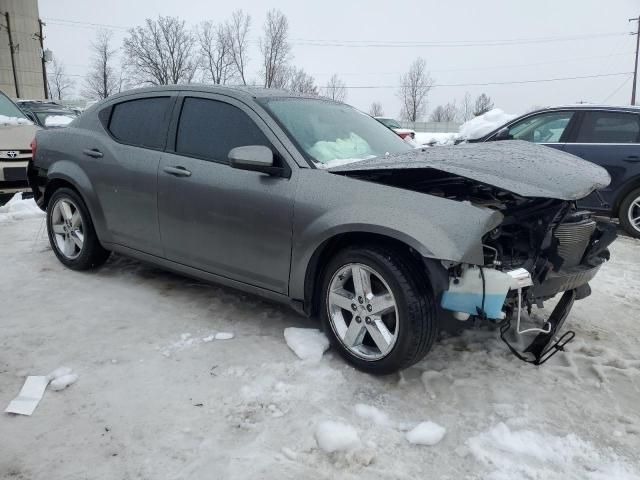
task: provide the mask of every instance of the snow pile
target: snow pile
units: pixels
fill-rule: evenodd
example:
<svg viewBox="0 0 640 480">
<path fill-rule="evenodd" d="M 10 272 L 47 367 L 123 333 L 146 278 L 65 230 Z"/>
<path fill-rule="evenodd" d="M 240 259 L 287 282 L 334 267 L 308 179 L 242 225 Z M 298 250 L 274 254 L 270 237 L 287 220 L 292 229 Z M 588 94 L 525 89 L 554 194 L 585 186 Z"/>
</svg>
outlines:
<svg viewBox="0 0 640 480">
<path fill-rule="evenodd" d="M 336 451 L 347 450 L 357 448 L 360 444 L 360 440 L 356 431 L 352 426 L 338 422 L 332 421 L 324 421 L 319 424 L 315 432 L 315 438 L 318 445 L 324 452 L 331 453 Z"/>
<path fill-rule="evenodd" d="M 7 126 L 28 125 L 32 125 L 32 122 L 24 118 L 12 117 L 1 115 L 0 116 L 0 126 Z"/>
<path fill-rule="evenodd" d="M 65 127 L 75 119 L 69 116 L 63 115 L 53 115 L 45 118 L 45 127 Z"/>
<path fill-rule="evenodd" d="M 0 206 L 0 224 L 14 220 L 20 220 L 28 218 L 33 218 L 43 216 L 44 212 L 38 207 L 33 198 L 27 199 L 23 199 L 23 194 L 20 192 L 14 195 L 4 206 Z"/>
<path fill-rule="evenodd" d="M 71 369 L 67 367 L 59 367 L 48 375 L 47 374 L 47 378 L 50 382 L 49 385 L 52 391 L 59 391 L 64 389 L 74 383 L 78 380 L 78 375 L 73 373 Z"/>
<path fill-rule="evenodd" d="M 355 413 L 362 418 L 369 419 L 375 424 L 379 426 L 388 427 L 393 427 L 394 423 L 390 419 L 386 413 L 377 408 L 373 406 L 359 403 L 354 406 Z"/>
<path fill-rule="evenodd" d="M 416 132 L 414 141 L 420 146 L 429 145 L 429 146 L 442 145 L 451 145 L 455 144 L 455 141 L 460 138 L 459 133 L 453 132 L 441 133 L 443 132 Z"/>
<path fill-rule="evenodd" d="M 527 430 L 513 431 L 502 422 L 494 427 L 468 440 L 468 445 L 474 457 L 493 471 L 489 478 L 497 480 L 506 480 L 516 478 L 557 478 L 581 480 L 592 479 L 638 480 L 639 478 L 627 464 L 619 459 L 612 451 L 597 448 L 573 434 L 569 434 L 563 437 L 539 433 Z"/>
<path fill-rule="evenodd" d="M 316 363 L 320 361 L 324 352 L 329 348 L 329 342 L 324 333 L 317 329 L 308 329 L 302 328 L 290 327 L 284 329 L 284 334 L 285 340 L 290 349 L 301 359 L 309 362 Z"/>
<path fill-rule="evenodd" d="M 406 438 L 410 443 L 415 444 L 433 446 L 440 442 L 443 438 L 446 432 L 445 428 L 431 421 L 427 421 L 419 424 L 406 434 Z"/>
<path fill-rule="evenodd" d="M 518 115 L 504 113 L 502 109 L 495 108 L 484 114 L 474 118 L 466 122 L 460 126 L 459 134 L 461 138 L 470 139 L 477 139 L 487 134 L 513 119 Z"/>
</svg>

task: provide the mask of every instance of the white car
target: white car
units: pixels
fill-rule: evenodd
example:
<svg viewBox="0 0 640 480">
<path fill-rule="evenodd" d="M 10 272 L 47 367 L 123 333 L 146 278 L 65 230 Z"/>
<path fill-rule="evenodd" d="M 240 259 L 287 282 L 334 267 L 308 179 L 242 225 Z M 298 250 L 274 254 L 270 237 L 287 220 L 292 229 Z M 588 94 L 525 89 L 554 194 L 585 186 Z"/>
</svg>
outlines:
<svg viewBox="0 0 640 480">
<path fill-rule="evenodd" d="M 0 194 L 12 193 L 28 189 L 27 172 L 27 166 L 32 154 L 31 143 L 38 128 L 27 117 L 7 96 L 0 92 Z"/>
<path fill-rule="evenodd" d="M 403 128 L 398 121 L 392 118 L 384 117 L 373 117 L 377 120 L 384 125 L 392 130 L 403 139 L 409 138 L 414 139 L 415 137 L 415 131 L 411 129 Z"/>
</svg>

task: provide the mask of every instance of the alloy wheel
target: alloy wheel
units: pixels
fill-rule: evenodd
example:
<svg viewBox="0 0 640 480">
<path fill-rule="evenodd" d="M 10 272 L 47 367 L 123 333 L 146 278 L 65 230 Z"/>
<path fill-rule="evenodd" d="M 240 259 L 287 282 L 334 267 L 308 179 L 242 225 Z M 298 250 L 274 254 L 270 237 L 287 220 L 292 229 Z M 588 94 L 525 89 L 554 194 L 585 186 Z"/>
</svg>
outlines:
<svg viewBox="0 0 640 480">
<path fill-rule="evenodd" d="M 380 360 L 390 353 L 398 339 L 399 327 L 397 306 L 393 293 L 381 274 L 369 266 L 358 263 L 351 263 L 341 267 L 332 277 L 327 292 L 326 302 L 330 324 L 337 338 L 353 355 L 368 361 Z"/>
<path fill-rule="evenodd" d="M 58 251 L 65 257 L 70 260 L 77 258 L 81 254 L 84 243 L 84 227 L 81 214 L 76 204 L 68 198 L 61 198 L 54 204 L 51 216 L 51 226 Z"/>
<path fill-rule="evenodd" d="M 640 233 L 640 196 L 633 200 L 628 209 L 627 214 L 630 225 L 636 230 Z"/>
</svg>

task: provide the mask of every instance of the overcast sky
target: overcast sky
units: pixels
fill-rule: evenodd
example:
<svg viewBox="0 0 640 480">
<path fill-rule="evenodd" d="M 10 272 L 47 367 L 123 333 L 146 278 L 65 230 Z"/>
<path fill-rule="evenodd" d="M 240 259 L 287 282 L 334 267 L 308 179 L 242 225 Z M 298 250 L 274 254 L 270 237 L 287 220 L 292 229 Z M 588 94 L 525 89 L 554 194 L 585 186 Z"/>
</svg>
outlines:
<svg viewBox="0 0 640 480">
<path fill-rule="evenodd" d="M 41 18 L 45 21 L 46 48 L 50 48 L 80 85 L 90 60 L 89 45 L 98 27 L 86 23 L 107 24 L 113 29 L 115 42 L 119 47 L 129 27 L 142 24 L 145 18 L 160 15 L 180 16 L 191 26 L 205 20 L 225 21 L 235 8 L 242 8 L 252 16 L 250 66 L 251 78 L 258 78 L 259 60 L 257 43 L 268 8 L 278 8 L 288 17 L 294 64 L 314 76 L 318 85 L 323 86 L 333 73 L 337 73 L 349 87 L 381 87 L 348 89 L 347 102 L 367 111 L 372 101 L 381 101 L 386 115 L 398 116 L 400 107 L 396 92 L 400 76 L 418 56 L 424 57 L 436 85 L 429 95 L 429 110 L 442 103 L 461 99 L 467 90 L 474 96 L 484 91 L 492 97 L 496 105 L 511 113 L 521 113 L 536 105 L 551 105 L 581 101 L 624 104 L 630 101 L 631 75 L 610 75 L 632 71 L 636 37 L 627 34 L 637 27 L 627 19 L 640 15 L 640 2 L 636 0 L 540 0 L 533 1 L 477 0 L 438 1 L 434 0 L 325 0 L 312 2 L 300 0 L 238 0 L 231 2 L 204 0 L 39 0 Z M 524 81 L 593 75 L 609 75 L 597 78 L 521 84 L 450 86 L 454 84 L 473 84 Z M 318 41 L 322 46 L 309 45 L 309 40 Z"/>
</svg>

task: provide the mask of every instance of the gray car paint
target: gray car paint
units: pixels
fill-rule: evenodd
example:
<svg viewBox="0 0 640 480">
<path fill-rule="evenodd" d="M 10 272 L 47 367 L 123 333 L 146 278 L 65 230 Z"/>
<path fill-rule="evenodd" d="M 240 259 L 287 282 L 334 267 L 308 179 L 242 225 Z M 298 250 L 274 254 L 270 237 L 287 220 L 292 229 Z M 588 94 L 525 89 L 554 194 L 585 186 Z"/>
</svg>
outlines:
<svg viewBox="0 0 640 480">
<path fill-rule="evenodd" d="M 611 179 L 606 170 L 592 163 L 566 153 L 550 148 L 519 140 L 512 140 L 499 142 L 428 148 L 405 153 L 369 159 L 329 169 L 333 172 L 347 172 L 394 169 L 435 169 L 447 172 L 501 188 L 524 197 L 554 198 L 564 200 L 576 200 L 586 196 L 595 190 L 607 186 Z"/>
<path fill-rule="evenodd" d="M 87 204 L 99 238 L 106 248 L 192 276 L 218 282 L 278 300 L 304 300 L 307 267 L 315 252 L 333 236 L 350 232 L 366 232 L 385 235 L 405 243 L 427 258 L 474 263 L 483 263 L 481 236 L 501 223 L 502 215 L 490 209 L 385 185 L 368 182 L 313 168 L 278 125 L 254 99 L 263 95 L 291 96 L 283 92 L 192 86 L 144 89 L 117 95 L 91 108 L 64 130 L 38 132 L 38 148 L 30 179 L 38 204 L 45 209 L 41 183 L 63 178 L 76 188 Z M 276 150 L 292 171 L 290 178 L 271 177 L 255 172 L 236 170 L 227 165 L 119 144 L 108 135 L 98 117 L 99 111 L 122 100 L 169 92 L 210 98 L 215 95 L 244 109 L 270 138 Z M 460 163 L 443 158 L 429 162 L 457 171 L 524 192 L 571 198 L 584 193 L 587 183 L 596 185 L 606 180 L 601 171 L 588 169 L 582 181 L 579 173 L 573 173 L 574 180 L 564 183 L 557 173 L 549 185 L 537 185 L 528 170 L 521 170 L 519 178 L 497 178 L 496 170 L 483 163 L 484 173 L 475 173 L 469 161 Z M 162 176 L 162 166 L 188 165 L 193 171 L 187 182 Z M 360 162 L 341 169 L 380 168 L 391 159 Z M 100 160 L 84 155 L 84 149 L 99 148 L 105 155 Z M 501 146 L 499 161 L 508 161 L 509 148 Z M 534 145 L 536 156 L 543 159 L 549 151 Z M 451 149 L 443 156 L 454 159 L 459 149 Z"/>
</svg>

